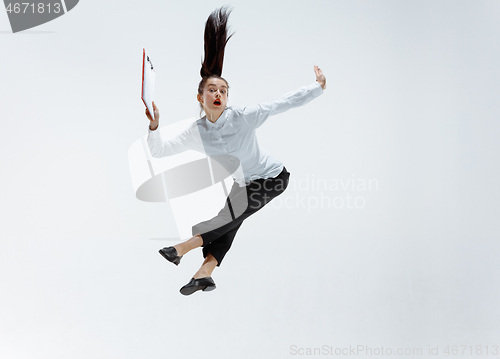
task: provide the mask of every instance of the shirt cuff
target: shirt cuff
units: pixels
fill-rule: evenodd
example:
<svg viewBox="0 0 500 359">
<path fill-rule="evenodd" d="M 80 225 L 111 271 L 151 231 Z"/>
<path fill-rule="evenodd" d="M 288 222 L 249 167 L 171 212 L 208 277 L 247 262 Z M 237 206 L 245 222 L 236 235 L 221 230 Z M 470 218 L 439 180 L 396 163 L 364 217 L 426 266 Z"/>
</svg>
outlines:
<svg viewBox="0 0 500 359">
<path fill-rule="evenodd" d="M 324 91 L 319 82 L 318 81 L 314 81 L 314 83 L 309 86 L 314 92 L 315 94 L 319 95 L 323 93 Z"/>
<path fill-rule="evenodd" d="M 151 130 L 148 125 L 148 138 L 153 138 L 158 139 L 156 138 L 161 138 L 161 134 L 159 126 L 155 129 L 157 130 Z"/>
</svg>

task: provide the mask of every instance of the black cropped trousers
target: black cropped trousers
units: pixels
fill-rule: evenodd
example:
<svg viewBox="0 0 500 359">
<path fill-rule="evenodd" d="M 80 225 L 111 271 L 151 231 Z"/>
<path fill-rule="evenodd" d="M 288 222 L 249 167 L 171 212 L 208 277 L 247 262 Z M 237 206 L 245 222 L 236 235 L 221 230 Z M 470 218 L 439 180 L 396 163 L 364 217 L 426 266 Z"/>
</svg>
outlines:
<svg viewBox="0 0 500 359">
<path fill-rule="evenodd" d="M 218 267 L 231 246 L 235 236 L 243 221 L 250 216 L 262 208 L 273 199 L 283 193 L 288 186 L 290 173 L 284 167 L 281 173 L 277 176 L 273 178 L 259 179 L 252 181 L 246 186 L 242 187 L 235 181 L 227 198 L 225 205 L 214 218 L 198 223 L 192 227 L 192 235 L 200 234 L 203 240 L 203 256 L 206 258 L 209 253 L 216 257 Z"/>
</svg>

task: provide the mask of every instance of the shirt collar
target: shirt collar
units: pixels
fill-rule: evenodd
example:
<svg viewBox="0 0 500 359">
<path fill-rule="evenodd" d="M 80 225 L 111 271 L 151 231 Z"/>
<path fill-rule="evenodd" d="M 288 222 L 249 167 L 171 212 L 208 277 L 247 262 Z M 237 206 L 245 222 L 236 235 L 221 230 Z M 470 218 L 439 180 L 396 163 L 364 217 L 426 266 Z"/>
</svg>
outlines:
<svg viewBox="0 0 500 359">
<path fill-rule="evenodd" d="M 227 119 L 228 115 L 228 107 L 226 107 L 221 115 L 215 123 L 213 123 L 206 118 L 206 115 L 204 115 L 204 118 L 206 122 L 209 129 L 216 128 L 214 129 L 219 129 L 223 126 Z"/>
</svg>

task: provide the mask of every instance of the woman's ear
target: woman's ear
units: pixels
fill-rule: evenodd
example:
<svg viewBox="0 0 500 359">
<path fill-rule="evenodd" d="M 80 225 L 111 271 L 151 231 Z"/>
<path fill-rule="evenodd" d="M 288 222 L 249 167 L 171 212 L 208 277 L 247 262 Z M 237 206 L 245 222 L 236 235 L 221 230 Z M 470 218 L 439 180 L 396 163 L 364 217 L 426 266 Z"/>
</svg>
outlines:
<svg viewBox="0 0 500 359">
<path fill-rule="evenodd" d="M 199 93 L 197 96 L 198 103 L 199 101 L 202 105 L 203 104 L 203 100 L 201 95 Z"/>
</svg>

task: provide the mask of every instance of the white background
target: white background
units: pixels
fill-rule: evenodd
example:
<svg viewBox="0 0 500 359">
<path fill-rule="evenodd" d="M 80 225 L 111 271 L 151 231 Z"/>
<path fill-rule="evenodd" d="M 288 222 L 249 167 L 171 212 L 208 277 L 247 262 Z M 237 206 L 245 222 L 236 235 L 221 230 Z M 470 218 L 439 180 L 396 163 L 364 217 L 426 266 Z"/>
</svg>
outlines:
<svg viewBox="0 0 500 359">
<path fill-rule="evenodd" d="M 148 130 L 140 95 L 142 49 L 145 46 L 157 70 L 156 99 L 164 125 L 198 115 L 196 95 L 203 49 L 203 25 L 209 13 L 224 3 L 218 1 L 137 1 L 136 2 L 83 0 L 61 19 L 12 35 L 6 12 L 0 11 L 0 358 L 300 358 L 298 349 L 363 345 L 373 348 L 423 348 L 423 357 L 437 344 L 441 355 L 447 345 L 474 345 L 473 353 L 462 357 L 483 357 L 487 346 L 500 345 L 499 240 L 500 222 L 500 2 L 494 1 L 234 1 L 229 23 L 236 33 L 227 45 L 223 76 L 230 82 L 229 104 L 242 105 L 266 101 L 315 81 L 313 65 L 320 65 L 328 81 L 324 94 L 307 105 L 270 118 L 257 132 L 261 146 L 283 162 L 291 174 L 291 185 L 282 196 L 289 206 L 273 202 L 243 223 L 231 250 L 213 276 L 218 289 L 185 297 L 178 292 L 202 263 L 201 249 L 189 253 L 178 268 L 165 261 L 156 250 L 175 243 L 164 239 L 178 235 L 168 203 L 144 203 L 135 199 L 128 169 L 128 147 Z M 352 188 L 319 191 L 299 185 L 317 179 L 333 182 L 376 180 L 377 186 L 365 191 Z M 314 205 L 322 197 L 361 198 L 359 207 Z M 483 345 L 483 356 L 475 355 L 475 345 Z"/>
</svg>

